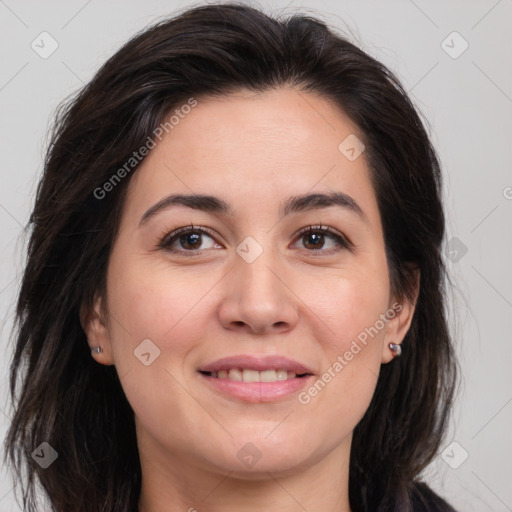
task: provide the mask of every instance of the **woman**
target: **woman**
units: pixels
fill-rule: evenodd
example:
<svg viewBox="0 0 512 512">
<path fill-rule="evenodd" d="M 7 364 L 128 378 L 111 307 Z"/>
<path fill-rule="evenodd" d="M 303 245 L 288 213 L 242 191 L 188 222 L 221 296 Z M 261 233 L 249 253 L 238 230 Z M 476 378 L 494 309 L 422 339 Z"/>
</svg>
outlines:
<svg viewBox="0 0 512 512">
<path fill-rule="evenodd" d="M 23 486 L 24 510 L 36 510 L 35 484 L 40 481 L 54 511 L 262 510 L 403 511 L 454 511 L 419 478 L 440 447 L 454 396 L 456 364 L 445 316 L 445 270 L 440 250 L 445 231 L 439 162 L 422 122 L 399 82 L 389 70 L 316 19 L 297 15 L 281 21 L 250 7 L 226 4 L 197 7 L 147 29 L 123 46 L 59 114 L 30 222 L 31 232 L 27 263 L 17 306 L 17 344 L 9 377 L 15 412 L 6 441 L 7 454 L 20 480 L 25 468 L 29 477 Z"/>
</svg>

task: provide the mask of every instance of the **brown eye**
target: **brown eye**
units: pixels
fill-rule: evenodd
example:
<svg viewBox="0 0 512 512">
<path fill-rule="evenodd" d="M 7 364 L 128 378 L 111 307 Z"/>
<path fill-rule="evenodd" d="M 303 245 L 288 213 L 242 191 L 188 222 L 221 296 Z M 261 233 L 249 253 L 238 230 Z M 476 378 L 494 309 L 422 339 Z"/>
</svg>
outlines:
<svg viewBox="0 0 512 512">
<path fill-rule="evenodd" d="M 319 226 L 310 226 L 299 232 L 299 238 L 303 243 L 304 248 L 310 251 L 317 251 L 328 254 L 343 249 L 350 249 L 352 245 L 344 236 L 333 231 L 331 228 Z"/>
<path fill-rule="evenodd" d="M 304 242 L 305 247 L 309 249 L 321 249 L 325 242 L 325 235 L 322 233 L 314 232 L 310 232 L 302 235 Z"/>
<path fill-rule="evenodd" d="M 195 233 L 190 233 L 179 236 L 178 241 L 182 248 L 189 249 L 199 249 L 202 241 L 200 237 L 204 236 L 200 233 L 194 232 Z"/>
<path fill-rule="evenodd" d="M 191 226 L 188 226 L 174 231 L 166 235 L 159 244 L 159 247 L 171 252 L 190 252 L 204 250 L 214 247 L 216 243 L 210 234 L 203 228 L 199 228 Z M 205 238 L 210 240 L 209 243 Z"/>
</svg>

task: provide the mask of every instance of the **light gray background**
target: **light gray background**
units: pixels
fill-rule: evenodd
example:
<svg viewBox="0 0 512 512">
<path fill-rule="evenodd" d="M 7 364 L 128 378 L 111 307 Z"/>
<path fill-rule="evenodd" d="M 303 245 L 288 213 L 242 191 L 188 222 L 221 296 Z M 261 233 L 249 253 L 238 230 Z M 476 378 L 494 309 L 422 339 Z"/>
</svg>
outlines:
<svg viewBox="0 0 512 512">
<path fill-rule="evenodd" d="M 444 453 L 431 465 L 426 479 L 462 512 L 512 511 L 511 431 L 512 417 L 511 355 L 512 305 L 512 170 L 512 75 L 511 71 L 512 29 L 512 0 L 452 1 L 403 0 L 387 1 L 262 1 L 259 5 L 271 10 L 304 11 L 316 14 L 348 33 L 349 37 L 396 72 L 430 125 L 431 136 L 443 163 L 448 239 L 457 238 L 446 248 L 449 267 L 456 285 L 451 311 L 451 329 L 456 338 L 464 378 Z M 117 1 L 79 0 L 56 2 L 0 0 L 0 138 L 1 150 L 0 225 L 0 314 L 2 333 L 0 344 L 0 436 L 3 440 L 11 412 L 7 404 L 7 370 L 12 351 L 9 334 L 12 323 L 12 311 L 23 261 L 22 227 L 27 222 L 44 153 L 48 128 L 57 104 L 88 81 L 103 62 L 133 34 L 156 19 L 198 3 L 167 1 Z M 0 512 L 19 511 L 4 467 L 0 473 Z M 43 30 L 49 32 L 59 45 L 53 54 L 44 60 L 30 46 Z M 464 47 L 464 39 L 469 46 L 462 54 L 454 58 Z M 460 465 L 467 451 L 468 458 Z"/>
</svg>

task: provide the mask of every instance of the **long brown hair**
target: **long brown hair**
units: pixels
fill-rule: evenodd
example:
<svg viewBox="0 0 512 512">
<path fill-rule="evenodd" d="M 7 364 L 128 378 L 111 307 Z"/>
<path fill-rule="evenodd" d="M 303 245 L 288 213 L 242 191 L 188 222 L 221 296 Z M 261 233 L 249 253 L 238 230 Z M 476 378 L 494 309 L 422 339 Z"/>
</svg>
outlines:
<svg viewBox="0 0 512 512">
<path fill-rule="evenodd" d="M 403 356 L 382 367 L 371 404 L 354 432 L 350 463 L 349 496 L 353 512 L 372 511 L 454 510 L 417 478 L 438 452 L 447 423 L 456 385 L 457 365 L 446 319 L 446 273 L 441 248 L 445 234 L 440 165 L 422 120 L 397 78 L 386 67 L 319 20 L 299 13 L 282 20 L 245 5 L 225 4 L 196 7 L 149 27 L 128 42 L 102 66 L 88 85 L 59 109 L 29 225 L 28 257 L 16 308 L 16 345 L 10 371 L 10 391 L 15 412 L 5 441 L 6 457 L 23 488 L 23 510 L 37 511 L 36 485 L 40 482 L 54 512 L 136 512 L 142 479 L 132 412 L 113 366 L 102 366 L 93 361 L 80 320 L 81 310 L 91 307 L 95 292 L 104 293 L 106 271 L 127 187 L 137 165 L 101 199 L 97 192 L 146 140 L 171 110 L 193 96 L 225 94 L 240 87 L 259 92 L 284 85 L 320 94 L 338 104 L 361 130 L 383 226 L 392 291 L 399 297 L 413 298 L 412 266 L 420 269 L 420 289 L 412 324 L 402 344 Z M 57 461 L 45 470 L 30 455 L 43 442 L 49 443 L 60 456 Z"/>
</svg>

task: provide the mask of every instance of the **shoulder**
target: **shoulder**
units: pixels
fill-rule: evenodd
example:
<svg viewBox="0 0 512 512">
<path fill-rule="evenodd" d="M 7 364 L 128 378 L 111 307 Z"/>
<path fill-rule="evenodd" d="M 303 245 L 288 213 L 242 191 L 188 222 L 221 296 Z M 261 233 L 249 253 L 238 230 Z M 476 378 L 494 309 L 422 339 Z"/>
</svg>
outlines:
<svg viewBox="0 0 512 512">
<path fill-rule="evenodd" d="M 411 509 L 412 512 L 457 512 L 453 507 L 437 494 L 424 482 L 416 481 L 413 486 L 410 497 Z"/>
</svg>

